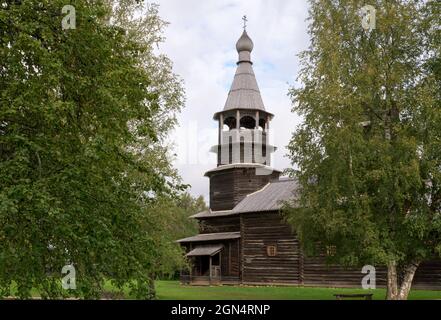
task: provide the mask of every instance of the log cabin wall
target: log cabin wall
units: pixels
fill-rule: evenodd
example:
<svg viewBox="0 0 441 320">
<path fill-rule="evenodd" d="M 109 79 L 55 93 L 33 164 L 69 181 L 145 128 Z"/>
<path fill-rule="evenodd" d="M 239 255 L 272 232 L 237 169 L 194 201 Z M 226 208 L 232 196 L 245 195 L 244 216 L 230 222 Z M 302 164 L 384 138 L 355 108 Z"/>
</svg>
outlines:
<svg viewBox="0 0 441 320">
<path fill-rule="evenodd" d="M 344 267 L 340 265 L 327 263 L 326 254 L 312 257 L 303 256 L 303 285 L 308 286 L 335 287 L 361 287 L 362 280 L 365 275 L 361 271 L 363 267 Z M 412 288 L 416 289 L 431 290 L 441 290 L 441 260 L 434 260 L 421 263 L 417 270 L 412 283 Z M 376 278 L 376 286 L 380 288 L 386 288 L 387 270 L 385 266 L 375 266 Z"/>
<path fill-rule="evenodd" d="M 293 233 L 291 227 L 284 223 L 280 215 L 276 212 L 271 213 L 264 212 L 260 213 L 249 213 L 241 215 L 242 245 L 242 261 L 243 265 L 242 274 L 242 279 L 243 283 L 300 284 L 301 275 L 300 264 L 300 253 L 298 240 Z M 276 246 L 276 256 L 268 256 L 268 246 Z"/>
<path fill-rule="evenodd" d="M 287 284 L 294 283 L 307 286 L 336 287 L 347 287 L 360 288 L 364 275 L 361 271 L 362 267 L 346 267 L 328 263 L 325 254 L 313 257 L 303 255 L 297 239 L 290 229 L 282 220 L 278 214 L 264 212 L 252 214 L 241 214 L 242 247 L 243 283 L 266 283 L 270 282 Z M 421 264 L 416 273 L 413 283 L 413 289 L 441 290 L 441 260 L 433 260 Z M 295 259 L 295 267 L 283 267 L 275 257 L 268 257 L 264 247 L 276 243 L 278 255 L 282 247 L 279 243 L 286 243 L 285 251 Z M 376 286 L 381 288 L 386 286 L 387 269 L 383 266 L 376 266 Z"/>
<path fill-rule="evenodd" d="M 224 247 L 222 251 L 222 266 L 221 273 L 223 277 L 240 277 L 240 240 L 235 241 L 230 241 L 224 244 Z"/>
<path fill-rule="evenodd" d="M 361 288 L 362 280 L 365 275 L 361 272 L 362 268 L 353 268 L 355 267 L 348 268 L 338 265 L 328 263 L 324 254 L 320 256 L 312 257 L 304 256 L 303 261 L 303 284 L 306 286 L 339 287 L 357 287 Z M 387 273 L 385 267 L 376 267 L 376 286 L 383 287 L 386 285 L 386 279 Z"/>
<path fill-rule="evenodd" d="M 361 267 L 355 268 L 346 268 L 339 265 L 327 263 L 325 254 L 313 257 L 307 256 L 302 254 L 298 241 L 290 226 L 283 222 L 281 217 L 278 213 L 259 212 L 261 213 L 245 213 L 238 216 L 226 216 L 201 220 L 201 231 L 220 232 L 241 231 L 242 238 L 228 241 L 221 241 L 224 247 L 221 252 L 221 276 L 227 282 L 233 279 L 241 279 L 244 284 L 294 284 L 309 286 L 332 287 L 347 287 L 360 288 L 362 279 L 366 275 L 361 272 Z M 435 290 L 441 290 L 441 260 L 434 260 L 422 263 L 416 272 L 412 286 L 416 289 Z M 376 287 L 386 287 L 386 268 L 379 265 L 376 269 Z M 277 253 L 274 257 L 268 256 L 267 246 L 275 245 Z M 199 243 L 195 243 L 185 245 L 187 253 Z M 202 227 L 203 223 L 208 225 Z"/>
<path fill-rule="evenodd" d="M 221 217 L 201 219 L 199 221 L 199 231 L 201 234 L 206 233 L 229 232 L 236 232 L 240 231 L 240 220 L 238 215 L 227 217 Z"/>
<path fill-rule="evenodd" d="M 362 279 L 366 275 L 361 273 L 361 267 L 357 268 L 347 268 L 334 264 L 327 264 L 326 257 L 322 255 L 317 257 L 304 257 L 303 262 L 303 285 L 308 286 L 335 287 L 349 287 L 360 288 Z M 412 289 L 431 290 L 441 290 L 441 260 L 433 260 L 424 262 L 418 267 L 412 283 Z M 382 288 L 386 287 L 387 270 L 385 266 L 376 266 L 376 286 Z"/>
<path fill-rule="evenodd" d="M 233 170 L 224 170 L 219 172 L 214 173 L 210 178 L 210 209 L 214 211 L 225 210 L 231 210 L 234 206 L 234 195 L 235 189 L 233 181 L 234 181 L 234 175 L 235 175 Z"/>
<path fill-rule="evenodd" d="M 278 179 L 280 173 L 276 171 L 268 175 L 256 175 L 256 168 L 232 168 L 216 172 L 210 174 L 210 207 L 212 211 L 230 210 L 248 194 L 252 193 L 262 188 L 270 181 Z"/>
<path fill-rule="evenodd" d="M 441 290 L 441 260 L 439 259 L 437 260 L 433 260 L 421 263 L 416 272 L 412 284 L 412 289 L 437 290 Z"/>
</svg>

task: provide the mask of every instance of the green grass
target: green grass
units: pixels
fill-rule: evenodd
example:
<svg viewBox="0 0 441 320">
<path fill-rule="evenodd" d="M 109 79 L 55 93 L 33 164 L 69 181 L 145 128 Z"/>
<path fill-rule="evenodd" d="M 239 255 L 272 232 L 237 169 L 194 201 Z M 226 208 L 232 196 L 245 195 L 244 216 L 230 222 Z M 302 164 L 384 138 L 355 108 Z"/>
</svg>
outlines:
<svg viewBox="0 0 441 320">
<path fill-rule="evenodd" d="M 341 293 L 373 293 L 373 300 L 384 300 L 385 296 L 385 289 L 368 290 L 349 288 L 331 288 L 309 287 L 255 286 L 196 286 L 182 285 L 177 281 L 168 281 L 162 280 L 156 282 L 157 297 L 161 300 L 335 300 L 334 294 Z M 410 300 L 424 300 L 441 299 L 441 291 L 416 290 L 412 290 L 409 297 Z M 133 299 L 129 294 L 128 288 L 125 288 L 123 297 L 119 294 L 113 297 L 111 295 L 106 298 L 124 298 Z M 105 290 L 109 293 L 116 291 L 110 281 L 106 281 Z M 33 297 L 39 297 L 38 291 L 33 289 L 32 294 Z M 15 286 L 13 286 L 13 293 L 15 290 Z"/>
<path fill-rule="evenodd" d="M 335 300 L 334 294 L 339 293 L 373 293 L 373 299 L 382 300 L 385 298 L 385 289 L 368 290 L 358 289 L 327 288 L 305 287 L 284 287 L 262 286 L 258 287 L 252 286 L 196 286 L 180 285 L 178 281 L 157 281 L 156 286 L 157 294 L 159 299 L 170 300 L 177 300 L 181 299 L 186 300 L 248 300 L 252 299 L 259 300 L 269 300 L 273 299 L 290 300 Z M 408 299 L 418 300 L 441 299 L 441 291 L 412 290 Z"/>
</svg>

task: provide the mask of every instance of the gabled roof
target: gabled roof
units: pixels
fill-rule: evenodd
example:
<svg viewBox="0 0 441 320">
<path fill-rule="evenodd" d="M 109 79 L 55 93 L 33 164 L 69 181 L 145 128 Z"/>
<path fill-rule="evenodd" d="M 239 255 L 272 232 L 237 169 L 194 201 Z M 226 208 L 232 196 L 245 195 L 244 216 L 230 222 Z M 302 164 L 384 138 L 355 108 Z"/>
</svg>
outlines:
<svg viewBox="0 0 441 320">
<path fill-rule="evenodd" d="M 258 212 L 265 211 L 273 211 L 281 209 L 285 202 L 289 202 L 293 203 L 296 198 L 295 192 L 298 187 L 297 181 L 292 179 L 282 179 L 277 181 L 271 182 L 261 189 L 248 195 L 232 209 L 232 213 Z"/>
<path fill-rule="evenodd" d="M 177 240 L 177 242 L 181 243 L 186 242 L 200 242 L 207 241 L 222 240 L 226 240 L 240 238 L 240 232 L 225 232 L 221 233 L 216 233 L 198 234 L 198 235 Z"/>
</svg>

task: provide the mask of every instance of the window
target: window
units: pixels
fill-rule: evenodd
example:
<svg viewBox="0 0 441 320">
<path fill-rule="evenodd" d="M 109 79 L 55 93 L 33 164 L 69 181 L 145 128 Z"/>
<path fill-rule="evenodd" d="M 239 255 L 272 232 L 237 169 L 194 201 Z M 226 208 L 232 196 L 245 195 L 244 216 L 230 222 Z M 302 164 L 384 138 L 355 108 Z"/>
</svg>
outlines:
<svg viewBox="0 0 441 320">
<path fill-rule="evenodd" d="M 273 257 L 277 255 L 277 249 L 275 245 L 271 245 L 267 246 L 267 255 L 271 257 Z"/>
</svg>

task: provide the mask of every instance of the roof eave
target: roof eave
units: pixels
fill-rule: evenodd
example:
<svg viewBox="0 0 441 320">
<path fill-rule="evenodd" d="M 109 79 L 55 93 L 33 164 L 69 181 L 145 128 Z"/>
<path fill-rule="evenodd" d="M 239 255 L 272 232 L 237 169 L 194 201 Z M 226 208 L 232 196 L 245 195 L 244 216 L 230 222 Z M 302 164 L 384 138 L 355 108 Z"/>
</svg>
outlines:
<svg viewBox="0 0 441 320">
<path fill-rule="evenodd" d="M 265 110 L 264 110 L 257 108 L 242 108 L 238 107 L 240 108 L 234 108 L 220 111 L 216 112 L 213 116 L 213 120 L 218 120 L 219 116 L 221 113 L 225 113 L 237 110 L 256 111 L 262 112 L 270 116 L 270 120 L 274 118 L 274 114 Z"/>
</svg>

